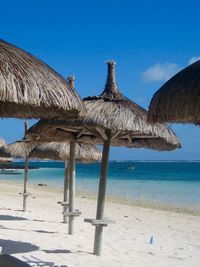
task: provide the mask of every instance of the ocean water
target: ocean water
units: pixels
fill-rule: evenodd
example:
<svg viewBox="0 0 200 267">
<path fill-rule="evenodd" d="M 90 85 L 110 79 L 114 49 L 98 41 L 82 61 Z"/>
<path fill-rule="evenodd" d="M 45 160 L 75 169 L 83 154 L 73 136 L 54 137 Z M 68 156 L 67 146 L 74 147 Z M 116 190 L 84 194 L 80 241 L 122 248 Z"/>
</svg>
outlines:
<svg viewBox="0 0 200 267">
<path fill-rule="evenodd" d="M 163 162 L 139 161 L 117 161 L 119 162 L 113 161 L 109 163 L 107 190 L 107 196 L 114 197 L 119 197 L 128 200 L 132 200 L 137 202 L 150 203 L 156 205 L 162 204 L 176 207 L 193 209 L 200 211 L 200 161 L 167 161 Z M 64 167 L 64 163 L 60 162 L 30 162 L 31 165 L 40 169 L 33 169 L 29 170 L 30 182 L 35 184 L 42 183 L 57 187 L 63 187 Z M 100 168 L 100 163 L 84 164 L 77 163 L 76 167 L 76 190 L 82 192 L 97 193 Z M 23 170 L 22 173 L 18 175 L 0 175 L 0 179 L 5 179 L 23 181 Z M 23 162 L 18 162 L 17 164 L 22 166 Z"/>
</svg>

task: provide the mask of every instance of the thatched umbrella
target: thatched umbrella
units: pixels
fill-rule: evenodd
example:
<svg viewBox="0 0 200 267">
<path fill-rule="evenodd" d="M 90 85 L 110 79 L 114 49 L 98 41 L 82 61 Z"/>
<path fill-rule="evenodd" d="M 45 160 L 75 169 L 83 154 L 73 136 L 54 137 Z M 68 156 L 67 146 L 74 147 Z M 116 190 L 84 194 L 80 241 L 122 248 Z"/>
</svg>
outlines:
<svg viewBox="0 0 200 267">
<path fill-rule="evenodd" d="M 0 138 L 0 147 L 2 147 L 6 145 L 6 143 L 4 139 Z"/>
<path fill-rule="evenodd" d="M 0 155 L 3 156 L 12 156 L 14 158 L 26 158 L 35 147 L 38 144 L 35 142 L 30 142 L 25 140 L 21 140 L 5 146 L 1 148 Z M 27 127 L 26 125 L 25 123 L 25 127 Z"/>
<path fill-rule="evenodd" d="M 151 101 L 149 109 L 148 118 L 149 122 L 168 122 L 189 123 L 200 124 L 200 60 L 199 60 L 179 72 L 164 84 L 154 95 Z"/>
<path fill-rule="evenodd" d="M 23 140 L 21 140 L 6 146 L 6 145 L 1 148 L 0 149 L 0 156 L 7 157 L 19 158 L 23 158 L 24 160 L 24 183 L 22 197 L 23 195 L 23 209 L 22 209 L 25 213 L 26 209 L 26 204 L 27 198 L 29 194 L 27 191 L 28 173 L 28 156 L 33 148 L 37 145 L 36 144 L 35 142 L 27 142 Z M 25 122 L 24 125 L 25 129 L 25 133 L 26 133 L 28 126 L 27 122 Z"/>
<path fill-rule="evenodd" d="M 21 49 L 2 40 L 0 40 L 0 117 L 29 118 L 76 118 L 85 113 L 85 108 L 83 103 L 75 91 L 69 87 L 64 78 L 43 62 Z"/>
<path fill-rule="evenodd" d="M 96 228 L 95 235 L 94 254 L 100 255 L 101 251 L 102 228 L 112 221 L 104 220 L 104 212 L 106 185 L 107 174 L 109 154 L 110 145 L 132 147 L 140 147 L 144 146 L 149 148 L 161 150 L 171 150 L 180 147 L 180 143 L 171 129 L 161 124 L 153 125 L 147 122 L 147 111 L 122 95 L 115 82 L 114 61 L 108 61 L 108 75 L 105 89 L 101 95 L 92 97 L 85 98 L 84 101 L 87 111 L 87 116 L 83 119 L 63 121 L 47 120 L 42 120 L 28 130 L 26 137 L 27 139 L 44 141 L 45 139 L 62 141 L 70 139 L 71 158 L 70 175 L 73 176 L 73 158 L 75 142 L 91 143 L 98 144 L 104 144 L 100 176 L 97 209 L 96 219 L 86 220 L 91 222 Z"/>
<path fill-rule="evenodd" d="M 4 157 L 6 160 L 10 157 L 19 158 L 24 158 L 25 163 L 24 174 L 24 179 L 23 202 L 23 211 L 26 211 L 26 200 L 28 196 L 27 190 L 28 174 L 28 159 L 34 159 L 57 160 L 66 162 L 65 167 L 64 193 L 64 202 L 62 203 L 64 207 L 64 212 L 66 211 L 65 208 L 69 203 L 67 202 L 68 198 L 68 180 L 67 161 L 69 161 L 70 147 L 70 143 L 55 143 L 57 142 L 45 143 L 39 144 L 35 142 L 29 142 L 24 140 L 18 141 L 6 146 L 4 140 L 2 140 L 2 145 L 4 145 L 0 150 L 0 157 Z M 84 163 L 88 163 L 97 161 L 101 159 L 102 154 L 94 145 L 84 144 L 76 144 L 75 153 L 75 157 L 76 161 Z M 25 123 L 25 133 L 27 129 L 27 123 Z M 65 221 L 66 217 L 65 215 L 64 219 Z"/>
<path fill-rule="evenodd" d="M 2 156 L 0 153 L 0 164 L 9 163 L 13 161 L 12 157 L 8 157 L 8 156 L 3 154 Z M 7 146 L 6 145 L 6 143 L 4 139 L 0 138 L 0 148 Z"/>
<path fill-rule="evenodd" d="M 63 222 L 67 222 L 66 218 L 68 205 L 71 205 L 71 198 L 70 200 L 68 199 L 69 195 L 68 190 L 69 192 L 69 174 L 68 163 L 70 156 L 70 144 L 66 142 L 62 143 L 55 142 L 51 142 L 49 143 L 45 143 L 38 145 L 33 149 L 29 155 L 29 158 L 46 159 L 65 161 L 65 172 L 63 198 L 63 202 L 57 202 L 63 206 Z M 79 144 L 77 143 L 75 147 L 75 157 L 76 161 L 84 163 L 96 162 L 95 161 L 101 160 L 102 154 L 94 145 L 84 144 Z"/>
<path fill-rule="evenodd" d="M 14 160 L 10 157 L 0 157 L 0 164 L 3 163 L 9 163 L 13 161 Z"/>
</svg>

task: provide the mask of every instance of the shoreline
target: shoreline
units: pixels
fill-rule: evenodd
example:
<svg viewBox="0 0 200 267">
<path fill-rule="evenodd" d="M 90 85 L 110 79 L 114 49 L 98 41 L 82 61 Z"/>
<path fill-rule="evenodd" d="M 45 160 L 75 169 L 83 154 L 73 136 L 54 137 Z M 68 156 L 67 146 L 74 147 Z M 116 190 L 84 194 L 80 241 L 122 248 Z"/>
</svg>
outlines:
<svg viewBox="0 0 200 267">
<path fill-rule="evenodd" d="M 185 207 L 179 207 L 175 205 L 170 205 L 163 203 L 157 203 L 145 201 L 132 200 L 118 197 L 108 196 L 106 198 L 106 202 L 118 204 L 125 205 L 132 207 L 138 207 L 143 208 L 156 210 L 173 212 L 183 214 L 188 214 L 196 216 L 200 216 L 200 210 L 196 209 L 189 208 Z M 82 192 L 77 192 L 76 197 L 91 199 L 96 200 L 97 197 L 93 194 Z"/>
<path fill-rule="evenodd" d="M 167 211 L 181 214 L 185 214 L 197 216 L 200 216 L 200 210 L 182 206 L 182 207 L 179 206 L 166 203 L 159 202 L 155 203 L 156 202 L 146 200 L 146 201 L 139 200 L 135 200 L 124 198 L 117 196 L 111 196 L 107 195 L 106 198 L 106 202 L 111 203 L 130 206 L 131 207 L 136 207 L 161 211 Z M 58 194 L 58 193 L 61 194 L 62 199 L 63 189 L 59 187 L 54 187 L 50 184 L 45 184 L 41 186 L 35 183 L 29 182 L 28 187 L 28 192 L 30 190 L 41 192 L 50 192 Z M 75 195 L 75 198 L 80 199 L 84 199 L 92 200 L 96 202 L 97 198 L 97 195 L 93 193 L 81 191 L 77 191 Z M 2 179 L 1 181 L 0 179 L 0 186 L 3 185 L 16 186 L 20 186 L 22 191 L 23 185 L 22 181 L 14 181 Z"/>
</svg>

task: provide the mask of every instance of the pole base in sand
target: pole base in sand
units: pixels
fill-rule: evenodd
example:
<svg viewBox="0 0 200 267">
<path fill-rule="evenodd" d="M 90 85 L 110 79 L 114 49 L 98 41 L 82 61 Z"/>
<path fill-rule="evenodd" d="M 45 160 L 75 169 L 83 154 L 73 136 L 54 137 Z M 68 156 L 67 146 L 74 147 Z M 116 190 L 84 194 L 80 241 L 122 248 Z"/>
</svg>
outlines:
<svg viewBox="0 0 200 267">
<path fill-rule="evenodd" d="M 90 224 L 96 227 L 95 232 L 95 236 L 94 245 L 93 254 L 99 256 L 101 255 L 101 247 L 102 241 L 103 227 L 107 227 L 109 223 L 110 224 L 115 224 L 116 222 L 112 220 L 106 219 L 98 220 L 100 219 L 95 219 L 85 218 L 83 222 L 92 223 Z"/>
</svg>

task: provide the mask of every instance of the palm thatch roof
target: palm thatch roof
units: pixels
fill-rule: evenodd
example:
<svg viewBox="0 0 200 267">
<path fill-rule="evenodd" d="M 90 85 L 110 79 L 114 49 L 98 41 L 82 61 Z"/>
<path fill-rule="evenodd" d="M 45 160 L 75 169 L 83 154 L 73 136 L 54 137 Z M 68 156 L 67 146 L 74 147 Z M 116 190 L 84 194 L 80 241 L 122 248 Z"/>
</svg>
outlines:
<svg viewBox="0 0 200 267">
<path fill-rule="evenodd" d="M 0 138 L 0 147 L 2 147 L 6 145 L 6 143 L 4 139 Z"/>
<path fill-rule="evenodd" d="M 48 139 L 48 141 L 67 141 L 74 137 L 78 143 L 79 142 L 97 144 L 101 144 L 107 139 L 107 131 L 111 131 L 112 139 L 111 144 L 115 146 L 139 147 L 139 138 L 141 141 L 141 147 L 144 146 L 152 149 L 163 150 L 171 150 L 180 147 L 180 144 L 176 136 L 171 129 L 163 124 L 152 124 L 147 122 L 147 111 L 138 105 L 122 95 L 117 86 L 115 80 L 114 65 L 116 64 L 112 61 L 108 61 L 108 75 L 105 90 L 98 96 L 84 98 L 84 102 L 87 110 L 87 117 L 75 120 L 58 121 L 52 120 L 41 120 L 27 131 L 26 139 L 44 141 Z"/>
<path fill-rule="evenodd" d="M 69 160 L 70 147 L 69 143 L 61 143 L 55 142 L 38 144 L 38 143 L 21 140 L 6 146 L 0 148 L 0 157 L 4 157 L 5 159 L 10 157 L 17 158 L 28 158 L 47 159 L 65 161 Z M 76 144 L 75 153 L 75 157 L 77 161 L 86 163 L 101 160 L 102 153 L 94 145 L 84 144 Z"/>
<path fill-rule="evenodd" d="M 149 109 L 148 118 L 149 122 L 172 122 L 189 123 L 200 124 L 200 60 L 192 64 L 187 67 L 178 73 L 165 83 L 154 95 L 151 101 Z"/>
<path fill-rule="evenodd" d="M 29 158 L 46 159 L 58 160 L 65 161 L 69 160 L 70 152 L 70 144 L 65 142 L 66 143 L 51 142 L 49 143 L 44 143 L 39 145 L 33 149 L 29 155 Z M 75 151 L 75 158 L 77 161 L 87 163 L 101 160 L 102 154 L 94 145 L 78 144 L 76 144 Z"/>
<path fill-rule="evenodd" d="M 2 40 L 0 40 L 0 117 L 29 118 L 76 118 L 85 113 L 85 108 L 83 103 L 75 91 L 67 83 L 64 78 L 43 62 L 21 49 Z"/>
<path fill-rule="evenodd" d="M 6 148 L 6 143 L 4 139 L 0 138 L 0 163 L 11 162 L 13 161 L 12 157 L 6 153 L 2 153 L 1 155 L 2 148 L 3 150 L 5 146 Z"/>
<path fill-rule="evenodd" d="M 18 141 L 9 145 L 5 146 L 0 148 L 0 156 L 5 157 L 22 158 L 27 158 L 30 153 L 36 145 L 36 143 L 32 142 L 27 142 L 23 140 L 22 141 Z"/>
<path fill-rule="evenodd" d="M 3 163 L 11 162 L 14 160 L 10 157 L 0 157 L 0 164 Z"/>
</svg>

